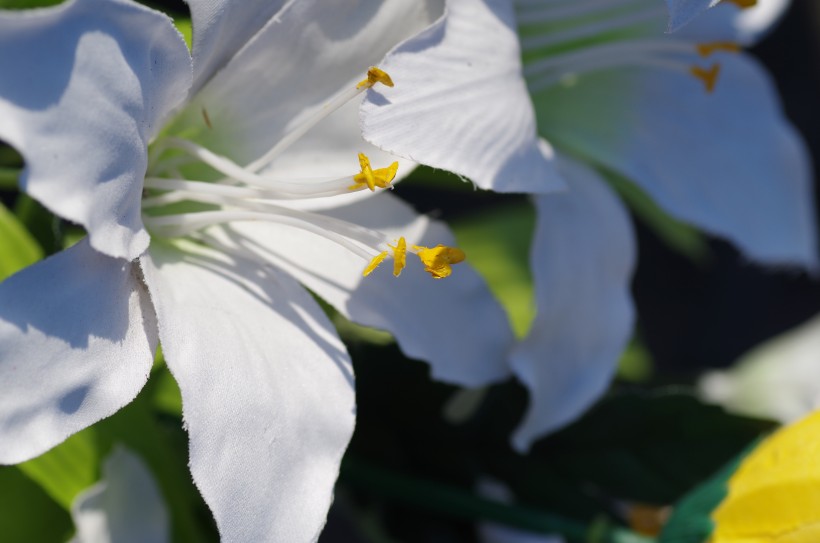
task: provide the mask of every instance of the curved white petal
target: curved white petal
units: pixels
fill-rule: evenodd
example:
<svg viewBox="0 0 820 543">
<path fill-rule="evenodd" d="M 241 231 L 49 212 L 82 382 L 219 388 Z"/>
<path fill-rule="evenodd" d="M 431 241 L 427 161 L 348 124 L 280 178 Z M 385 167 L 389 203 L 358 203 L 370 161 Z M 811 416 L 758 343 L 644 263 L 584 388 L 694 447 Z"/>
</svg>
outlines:
<svg viewBox="0 0 820 543">
<path fill-rule="evenodd" d="M 170 541 L 170 519 L 161 493 L 150 471 L 140 458 L 119 445 L 105 460 L 102 480 L 76 497 L 70 508 L 77 532 L 71 543 L 164 543 Z"/>
<path fill-rule="evenodd" d="M 407 267 L 398 278 L 392 275 L 392 260 L 386 261 L 368 277 L 361 277 L 367 262 L 340 246 L 316 235 L 277 225 L 253 223 L 236 223 L 226 230 L 213 229 L 212 233 L 227 244 L 248 250 L 284 269 L 354 322 L 391 331 L 406 355 L 429 362 L 433 378 L 466 386 L 478 386 L 503 379 L 510 373 L 505 360 L 513 341 L 513 335 L 506 315 L 483 281 L 467 262 L 454 266 L 452 276 L 442 280 L 431 279 L 415 255 L 407 254 Z M 325 214 L 383 232 L 392 240 L 405 235 L 409 249 L 413 243 L 428 246 L 455 244 L 452 235 L 443 224 L 418 216 L 409 206 L 390 194 L 382 193 L 369 198 L 325 210 Z"/>
<path fill-rule="evenodd" d="M 307 179 L 352 175 L 360 171 L 357 153 L 364 153 L 370 160 L 374 168 L 385 167 L 397 160 L 400 164 L 393 185 L 415 169 L 416 164 L 408 160 L 385 152 L 362 139 L 358 121 L 359 103 L 352 101 L 324 119 L 292 145 L 287 151 L 272 161 L 264 172 L 278 178 Z"/>
<path fill-rule="evenodd" d="M 141 263 L 157 310 L 163 352 L 182 393 L 184 419 L 190 436 L 190 466 L 195 481 L 215 517 L 223 542 L 274 541 L 315 541 L 324 524 L 339 464 L 353 430 L 355 411 L 353 377 L 349 357 L 327 318 L 306 291 L 284 274 L 274 273 L 255 262 L 234 258 L 187 243 L 183 252 L 154 242 Z"/>
<path fill-rule="evenodd" d="M 506 192 L 548 192 L 563 187 L 553 165 L 554 153 L 547 143 L 538 139 L 532 106 L 521 72 L 520 52 L 511 2 L 503 0 L 449 0 L 446 15 L 433 26 L 390 53 L 383 64 L 384 69 L 393 75 L 397 85 L 393 89 L 372 88 L 362 106 L 362 126 L 365 139 L 390 152 L 418 162 L 464 175 L 483 188 Z"/>
<path fill-rule="evenodd" d="M 774 26 L 791 4 L 791 0 L 758 0 L 755 6 L 741 10 L 730 2 L 724 0 L 707 14 L 697 18 L 673 36 L 703 42 L 726 40 L 737 42 L 745 46 L 751 46 L 764 37 Z"/>
<path fill-rule="evenodd" d="M 623 205 L 595 172 L 577 163 L 562 159 L 558 167 L 570 186 L 566 193 L 535 197 L 537 220 L 531 259 L 536 294 L 537 314 L 528 337 L 517 346 L 510 358 L 513 372 L 530 391 L 530 403 L 525 419 L 513 435 L 513 446 L 520 451 L 527 450 L 534 440 L 573 421 L 605 391 L 616 368 L 618 359 L 632 331 L 634 311 L 630 295 L 630 282 L 636 256 L 632 227 Z"/>
<path fill-rule="evenodd" d="M 0 74 L 0 136 L 24 155 L 27 164 L 20 178 L 21 187 L 59 216 L 84 225 L 95 248 L 112 256 L 134 258 L 146 249 L 149 239 L 140 218 L 140 200 L 146 164 L 146 143 L 158 131 L 165 116 L 184 99 L 190 84 L 190 58 L 183 40 L 167 16 L 124 0 L 74 0 L 50 9 L 0 13 Z"/>
<path fill-rule="evenodd" d="M 304 0 L 287 4 L 201 91 L 178 123 L 179 130 L 198 131 L 194 139 L 209 148 L 230 157 L 237 163 L 247 163 L 260 157 L 289 132 L 323 107 L 337 93 L 352 88 L 365 77 L 369 67 L 379 63 L 387 52 L 403 40 L 429 25 L 436 16 L 435 2 L 362 0 L 355 2 L 328 2 L 320 0 Z M 202 109 L 208 112 L 211 129 L 202 120 Z"/>
<path fill-rule="evenodd" d="M 557 143 L 634 181 L 672 215 L 732 241 L 749 257 L 765 263 L 816 266 L 817 257 L 811 169 L 803 142 L 782 114 L 774 87 L 764 71 L 754 61 L 740 54 L 720 57 L 722 70 L 713 93 L 706 93 L 701 82 L 682 72 L 653 69 L 631 69 L 598 73 L 581 78 L 576 86 L 550 89 L 537 99 L 540 128 Z"/>
<path fill-rule="evenodd" d="M 131 401 L 147 381 L 157 343 L 154 317 L 147 294 L 131 263 L 95 252 L 84 239 L 76 245 L 26 269 L 0 283 L 0 444 L 0 463 L 17 463 L 39 455 L 78 431 L 112 414 Z"/>
<path fill-rule="evenodd" d="M 193 43 L 194 82 L 192 92 L 196 92 L 246 44 L 281 8 L 285 4 L 285 0 L 188 0 L 194 32 Z"/>
</svg>

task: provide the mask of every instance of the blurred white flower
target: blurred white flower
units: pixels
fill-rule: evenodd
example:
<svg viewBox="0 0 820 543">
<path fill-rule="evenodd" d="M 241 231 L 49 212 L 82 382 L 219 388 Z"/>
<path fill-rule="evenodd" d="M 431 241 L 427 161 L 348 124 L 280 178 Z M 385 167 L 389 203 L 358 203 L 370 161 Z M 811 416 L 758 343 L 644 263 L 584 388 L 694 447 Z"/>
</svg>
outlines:
<svg viewBox="0 0 820 543">
<path fill-rule="evenodd" d="M 724 2 L 674 34 L 666 34 L 668 10 L 656 0 L 617 1 L 583 0 L 450 0 L 446 16 L 433 27 L 390 52 L 381 67 L 412 84 L 392 89 L 370 89 L 363 105 L 364 138 L 390 152 L 465 175 L 481 187 L 499 191 L 533 193 L 538 216 L 531 257 L 538 313 L 529 335 L 513 352 L 510 361 L 513 372 L 532 393 L 528 413 L 512 439 L 516 449 L 526 450 L 534 439 L 572 421 L 606 390 L 632 329 L 634 313 L 629 291 L 635 259 L 634 238 L 627 213 L 600 174 L 605 171 L 633 182 L 671 216 L 732 241 L 747 257 L 763 264 L 817 267 L 811 167 L 802 142 L 781 111 L 776 91 L 764 69 L 738 49 L 759 37 L 783 9 L 783 0 L 764 0 L 749 10 Z M 465 56 L 482 59 L 476 63 L 461 62 Z M 411 124 L 414 131 L 396 129 Z"/>
<path fill-rule="evenodd" d="M 72 504 L 71 513 L 77 531 L 70 543 L 165 543 L 171 541 L 170 519 L 164 500 L 151 472 L 138 456 L 121 446 L 117 446 L 104 461 L 102 469 L 102 479 L 96 484 L 79 494 Z"/>
</svg>

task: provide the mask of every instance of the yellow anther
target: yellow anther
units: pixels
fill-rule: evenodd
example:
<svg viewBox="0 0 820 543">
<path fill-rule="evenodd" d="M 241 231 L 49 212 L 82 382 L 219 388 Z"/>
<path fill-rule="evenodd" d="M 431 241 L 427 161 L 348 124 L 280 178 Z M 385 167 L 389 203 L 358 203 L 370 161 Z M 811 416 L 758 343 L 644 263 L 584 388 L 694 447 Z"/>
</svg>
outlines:
<svg viewBox="0 0 820 543">
<path fill-rule="evenodd" d="M 393 87 L 394 84 L 390 76 L 385 72 L 377 67 L 369 67 L 366 78 L 359 82 L 356 86 L 357 89 L 370 88 L 377 83 L 381 83 L 389 87 Z"/>
<path fill-rule="evenodd" d="M 439 279 L 448 277 L 452 272 L 451 265 L 462 262 L 466 257 L 465 253 L 459 249 L 440 245 L 430 248 L 414 245 L 413 249 L 417 251 L 417 255 L 425 267 L 425 271 L 431 274 L 434 279 Z"/>
<path fill-rule="evenodd" d="M 696 49 L 699 54 L 704 57 L 707 57 L 712 54 L 719 51 L 730 52 L 738 52 L 742 49 L 736 42 L 720 41 L 716 42 L 704 43 L 696 45 Z"/>
<path fill-rule="evenodd" d="M 358 156 L 360 162 L 361 172 L 353 176 L 353 180 L 355 184 L 348 187 L 349 190 L 357 190 L 365 188 L 375 191 L 376 187 L 383 188 L 389 188 L 391 182 L 395 177 L 398 167 L 398 162 L 391 163 L 390 167 L 372 170 L 368 157 L 360 152 Z"/>
<path fill-rule="evenodd" d="M 388 251 L 383 251 L 373 258 L 369 263 L 363 272 L 363 276 L 367 276 L 375 270 L 385 259 L 388 255 Z"/>
<path fill-rule="evenodd" d="M 398 277 L 406 265 L 406 241 L 404 237 L 400 237 L 396 242 L 396 246 L 388 244 L 388 247 L 393 250 L 393 257 L 394 261 L 393 272 L 394 276 Z M 383 251 L 373 258 L 369 263 L 363 272 L 363 276 L 367 276 L 371 273 L 388 257 L 389 251 Z"/>
<path fill-rule="evenodd" d="M 757 5 L 757 0 L 725 0 L 728 2 L 736 5 L 741 9 L 745 9 L 753 7 Z"/>
<path fill-rule="evenodd" d="M 389 247 L 393 249 L 394 263 L 393 274 L 397 277 L 399 276 L 406 265 L 406 254 L 407 250 L 406 245 L 406 241 L 404 237 L 400 237 L 397 241 L 395 246 L 387 244 Z"/>
<path fill-rule="evenodd" d="M 702 68 L 698 66 L 691 66 L 690 71 L 691 75 L 701 80 L 704 84 L 707 92 L 712 92 L 715 87 L 720 70 L 720 64 L 714 64 L 707 68 Z"/>
</svg>

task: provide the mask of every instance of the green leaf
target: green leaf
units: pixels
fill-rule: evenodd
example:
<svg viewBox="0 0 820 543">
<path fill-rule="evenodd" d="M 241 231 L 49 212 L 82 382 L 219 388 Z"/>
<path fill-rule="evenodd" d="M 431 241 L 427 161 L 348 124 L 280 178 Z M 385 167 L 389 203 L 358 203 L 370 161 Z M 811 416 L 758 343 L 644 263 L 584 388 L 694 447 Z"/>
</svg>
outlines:
<svg viewBox="0 0 820 543">
<path fill-rule="evenodd" d="M 26 9 L 44 7 L 56 5 L 61 3 L 65 0 L 0 0 L 0 9 Z"/>
<path fill-rule="evenodd" d="M 90 486 L 99 478 L 100 458 L 96 443 L 94 428 L 89 428 L 72 436 L 58 446 L 38 457 L 18 465 L 19 470 L 34 481 L 52 498 L 68 512 L 71 504 L 76 495 Z"/>
<path fill-rule="evenodd" d="M 451 223 L 459 246 L 467 253 L 467 260 L 486 280 L 490 289 L 507 311 L 514 331 L 521 338 L 528 332 L 535 314 L 533 282 L 529 264 L 529 251 L 535 220 L 534 208 L 525 201 L 489 210 Z"/>
<path fill-rule="evenodd" d="M 40 246 L 17 218 L 6 208 L 0 203 L 0 281 L 21 269 L 43 258 L 43 252 Z"/>
<path fill-rule="evenodd" d="M 676 505 L 659 538 L 657 543 L 702 543 L 708 539 L 714 528 L 714 524 L 711 518 L 712 513 L 722 501 L 728 493 L 728 481 L 737 469 L 741 462 L 755 447 L 756 442 L 730 461 L 716 473 L 684 496 Z"/>
<path fill-rule="evenodd" d="M 580 421 L 566 429 L 537 443 L 531 457 L 540 464 L 546 466 L 567 478 L 586 482 L 619 499 L 660 505 L 672 503 L 713 473 L 772 427 L 770 422 L 730 415 L 719 407 L 702 403 L 688 390 L 675 388 L 646 393 L 624 393 L 614 394 L 604 399 Z"/>
<path fill-rule="evenodd" d="M 15 190 L 18 186 L 18 179 L 20 171 L 18 168 L 6 167 L 0 167 L 0 189 L 9 190 Z"/>
<path fill-rule="evenodd" d="M 69 515 L 40 488 L 15 467 L 5 466 L 0 468 L 0 535 L 0 539 L 5 543 L 62 542 L 67 540 L 74 528 Z"/>
</svg>

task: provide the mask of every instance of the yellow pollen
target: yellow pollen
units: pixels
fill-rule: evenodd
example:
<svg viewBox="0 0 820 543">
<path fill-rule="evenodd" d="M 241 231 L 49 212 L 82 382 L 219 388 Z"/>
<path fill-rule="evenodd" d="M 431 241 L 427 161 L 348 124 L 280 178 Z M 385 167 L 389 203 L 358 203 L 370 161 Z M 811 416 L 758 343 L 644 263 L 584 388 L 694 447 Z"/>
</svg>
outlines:
<svg viewBox="0 0 820 543">
<path fill-rule="evenodd" d="M 383 251 L 373 258 L 369 263 L 363 272 L 363 276 L 367 276 L 375 270 L 385 259 L 388 255 L 388 251 Z"/>
<path fill-rule="evenodd" d="M 387 244 L 389 247 L 393 249 L 394 263 L 393 273 L 395 277 L 399 276 L 406 265 L 406 254 L 407 250 L 406 245 L 406 241 L 404 237 L 400 237 L 397 241 L 395 246 Z"/>
<path fill-rule="evenodd" d="M 434 279 L 439 279 L 448 277 L 452 272 L 451 265 L 459 263 L 466 259 L 466 255 L 461 249 L 438 245 L 432 248 L 414 245 L 413 249 L 417 251 L 417 255 L 425 267 L 425 271 L 431 274 Z"/>
<path fill-rule="evenodd" d="M 390 76 L 385 72 L 377 67 L 369 67 L 366 78 L 359 82 L 356 86 L 357 89 L 369 88 L 373 87 L 377 83 L 381 83 L 388 87 L 393 87 L 394 84 Z"/>
<path fill-rule="evenodd" d="M 739 52 L 741 48 L 736 42 L 720 41 L 718 42 L 714 42 L 699 44 L 696 47 L 697 52 L 703 57 L 707 57 L 712 54 L 719 51 L 730 52 Z"/>
<path fill-rule="evenodd" d="M 707 68 L 702 68 L 698 66 L 692 66 L 690 69 L 690 74 L 699 79 L 704 83 L 707 92 L 711 93 L 714 90 L 720 70 L 720 64 L 714 64 Z"/>
<path fill-rule="evenodd" d="M 736 5 L 741 9 L 745 9 L 753 7 L 757 5 L 757 0 L 725 0 L 728 2 Z"/>
<path fill-rule="evenodd" d="M 398 162 L 391 163 L 390 167 L 372 170 L 368 157 L 360 152 L 358 156 L 361 169 L 360 173 L 353 176 L 353 180 L 355 184 L 348 187 L 349 190 L 359 190 L 365 187 L 374 192 L 376 187 L 383 188 L 389 188 L 391 182 L 395 177 L 398 167 Z"/>
</svg>

